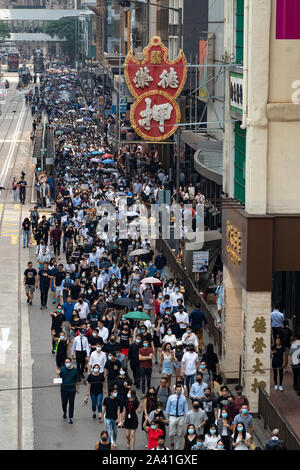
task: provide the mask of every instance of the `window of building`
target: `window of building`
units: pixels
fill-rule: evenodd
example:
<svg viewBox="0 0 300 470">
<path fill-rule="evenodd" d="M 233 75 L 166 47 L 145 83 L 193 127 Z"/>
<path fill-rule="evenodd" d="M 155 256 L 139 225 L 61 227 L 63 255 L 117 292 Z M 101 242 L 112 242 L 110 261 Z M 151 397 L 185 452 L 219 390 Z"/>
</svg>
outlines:
<svg viewBox="0 0 300 470">
<path fill-rule="evenodd" d="M 242 64 L 243 62 L 244 40 L 244 0 L 236 0 L 236 62 Z"/>
<path fill-rule="evenodd" d="M 241 122 L 239 121 L 235 123 L 235 151 L 234 174 L 234 197 L 242 203 L 245 204 L 245 176 L 246 154 L 246 130 L 240 128 Z"/>
</svg>

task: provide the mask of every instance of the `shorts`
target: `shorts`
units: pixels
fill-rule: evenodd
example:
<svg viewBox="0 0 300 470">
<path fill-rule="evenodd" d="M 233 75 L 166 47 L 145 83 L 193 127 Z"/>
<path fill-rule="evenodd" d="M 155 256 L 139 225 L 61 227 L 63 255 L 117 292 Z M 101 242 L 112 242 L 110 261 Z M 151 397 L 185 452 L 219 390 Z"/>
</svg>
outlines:
<svg viewBox="0 0 300 470">
<path fill-rule="evenodd" d="M 129 348 L 121 348 L 121 353 L 125 355 L 126 356 L 128 356 Z"/>
<path fill-rule="evenodd" d="M 181 367 L 181 361 L 177 361 L 174 365 L 175 369 L 180 369 Z"/>
<path fill-rule="evenodd" d="M 33 285 L 25 285 L 25 292 L 30 293 L 34 293 L 35 291 L 35 286 Z"/>
<path fill-rule="evenodd" d="M 57 286 L 59 287 L 56 287 L 56 295 L 58 296 L 62 296 L 63 294 L 63 290 L 61 286 Z"/>
<path fill-rule="evenodd" d="M 56 288 L 54 287 L 54 283 L 52 280 L 51 285 L 51 290 L 52 292 L 56 292 Z"/>
</svg>

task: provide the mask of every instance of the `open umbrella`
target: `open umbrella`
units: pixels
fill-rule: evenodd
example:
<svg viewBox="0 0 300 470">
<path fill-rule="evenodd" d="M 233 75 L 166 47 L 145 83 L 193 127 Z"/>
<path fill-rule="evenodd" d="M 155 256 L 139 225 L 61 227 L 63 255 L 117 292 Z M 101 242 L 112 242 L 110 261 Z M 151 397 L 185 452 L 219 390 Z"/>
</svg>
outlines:
<svg viewBox="0 0 300 470">
<path fill-rule="evenodd" d="M 114 168 L 107 168 L 103 170 L 103 173 L 106 173 L 117 172 L 118 170 Z"/>
<path fill-rule="evenodd" d="M 108 160 L 105 160 L 101 163 L 106 164 L 110 164 L 110 165 L 115 163 L 114 160 L 110 159 L 106 159 Z"/>
<path fill-rule="evenodd" d="M 63 131 L 62 130 L 58 130 L 54 133 L 57 135 L 62 135 L 63 133 Z"/>
<path fill-rule="evenodd" d="M 128 298 L 120 298 L 116 300 L 115 300 L 114 304 L 115 306 L 124 307 L 129 307 L 131 308 L 137 306 L 138 304 L 134 299 Z"/>
<path fill-rule="evenodd" d="M 124 315 L 124 317 L 128 319 L 145 320 L 151 320 L 151 319 L 145 312 L 139 311 L 131 311 Z"/>
<path fill-rule="evenodd" d="M 101 152 L 99 151 L 94 151 L 93 150 L 92 155 L 101 155 Z"/>
<path fill-rule="evenodd" d="M 129 257 L 134 256 L 138 256 L 143 255 L 149 253 L 149 252 L 143 249 L 139 249 L 135 250 L 129 253 L 128 257 L 129 255 Z"/>
<path fill-rule="evenodd" d="M 125 196 L 127 195 L 123 192 L 116 192 L 116 195 L 119 196 Z"/>
<path fill-rule="evenodd" d="M 90 161 L 94 163 L 100 163 L 101 161 L 101 159 L 97 158 L 95 158 L 95 157 L 90 160 Z"/>
<path fill-rule="evenodd" d="M 102 157 L 105 159 L 106 158 L 111 158 L 115 156 L 112 154 L 106 154 Z"/>
<path fill-rule="evenodd" d="M 144 278 L 141 282 L 141 283 L 154 284 L 162 284 L 162 281 L 157 278 L 153 277 L 147 277 L 149 278 Z"/>
</svg>

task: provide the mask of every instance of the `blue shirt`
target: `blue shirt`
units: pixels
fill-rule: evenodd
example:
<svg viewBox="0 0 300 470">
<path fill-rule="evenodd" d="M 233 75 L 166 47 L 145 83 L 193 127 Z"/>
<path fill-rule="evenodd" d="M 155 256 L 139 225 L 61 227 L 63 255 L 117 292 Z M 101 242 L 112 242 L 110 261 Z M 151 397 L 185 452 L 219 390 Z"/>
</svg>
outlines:
<svg viewBox="0 0 300 470">
<path fill-rule="evenodd" d="M 190 391 L 190 398 L 194 399 L 198 397 L 200 397 L 198 398 L 204 397 L 204 389 L 208 387 L 207 383 L 203 382 L 201 384 L 197 382 L 193 383 L 191 388 Z"/>
<path fill-rule="evenodd" d="M 115 268 L 111 267 L 109 269 L 109 277 L 110 279 L 113 273 L 117 278 L 121 279 L 121 273 L 119 267 L 116 266 Z"/>
<path fill-rule="evenodd" d="M 166 411 L 165 412 L 166 416 L 171 415 L 176 416 L 177 400 L 179 398 L 178 403 L 178 416 L 182 416 L 188 413 L 188 406 L 187 401 L 185 397 L 181 395 L 181 396 L 178 397 L 176 394 L 174 395 L 169 396 L 166 407 Z"/>
<path fill-rule="evenodd" d="M 278 310 L 273 310 L 275 311 L 271 312 L 271 327 L 282 327 L 283 325 L 284 315 Z"/>
<path fill-rule="evenodd" d="M 168 301 L 164 301 L 160 306 L 160 313 L 163 314 L 165 313 L 165 309 L 167 308 L 171 308 L 171 313 L 172 313 L 174 309 L 173 306 L 169 300 Z"/>
<path fill-rule="evenodd" d="M 218 296 L 217 299 L 217 303 L 221 305 L 223 305 L 223 286 L 221 285 L 219 285 L 216 290 L 215 292 Z"/>
<path fill-rule="evenodd" d="M 72 302 L 69 304 L 67 301 L 63 304 L 63 308 L 66 321 L 70 321 L 72 317 L 72 313 L 74 309 L 75 304 L 76 303 Z"/>
<path fill-rule="evenodd" d="M 193 310 L 190 315 L 190 320 L 191 328 L 196 331 L 202 329 L 203 325 L 203 320 L 205 325 L 207 324 L 207 320 L 205 316 L 204 312 L 203 312 L 199 310 Z"/>
</svg>

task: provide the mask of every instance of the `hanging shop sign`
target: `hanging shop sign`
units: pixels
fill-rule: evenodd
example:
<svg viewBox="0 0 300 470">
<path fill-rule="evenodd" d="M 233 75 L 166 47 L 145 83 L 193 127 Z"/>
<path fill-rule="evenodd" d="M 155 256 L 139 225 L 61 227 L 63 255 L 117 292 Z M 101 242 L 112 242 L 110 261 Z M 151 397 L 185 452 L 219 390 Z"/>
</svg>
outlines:
<svg viewBox="0 0 300 470">
<path fill-rule="evenodd" d="M 187 76 L 187 62 L 184 54 L 181 49 L 178 56 L 174 61 L 168 61 L 168 50 L 162 43 L 160 37 L 154 36 L 149 44 L 143 51 L 144 56 L 144 60 L 140 61 L 136 59 L 131 50 L 127 55 L 124 65 L 124 72 L 127 85 L 131 93 L 136 99 L 131 109 L 130 118 L 132 126 L 137 134 L 146 140 L 157 142 L 165 140 L 171 136 L 177 129 L 177 125 L 180 121 L 180 110 L 178 105 L 176 99 L 180 94 L 185 84 Z"/>
<path fill-rule="evenodd" d="M 243 76 L 244 75 L 233 72 L 231 72 L 230 77 L 230 87 L 231 107 L 231 111 L 239 115 L 242 115 L 243 107 Z"/>
<path fill-rule="evenodd" d="M 200 273 L 204 273 L 208 272 L 209 262 L 209 252 L 207 251 L 194 251 L 193 254 L 193 268 L 192 270 L 195 274 L 196 272 Z"/>
</svg>

